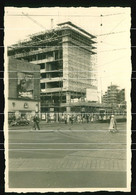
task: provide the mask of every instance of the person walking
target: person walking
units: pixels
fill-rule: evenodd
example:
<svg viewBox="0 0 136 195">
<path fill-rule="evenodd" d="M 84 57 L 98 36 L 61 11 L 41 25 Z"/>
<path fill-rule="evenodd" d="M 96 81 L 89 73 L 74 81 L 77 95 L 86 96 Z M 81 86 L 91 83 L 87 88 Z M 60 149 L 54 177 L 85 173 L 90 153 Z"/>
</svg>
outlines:
<svg viewBox="0 0 136 195">
<path fill-rule="evenodd" d="M 117 132 L 117 123 L 115 118 L 114 115 L 111 115 L 110 123 L 109 128 L 109 132 Z"/>
<path fill-rule="evenodd" d="M 94 114 L 92 112 L 91 119 L 91 123 L 95 122 L 94 121 Z"/>
<path fill-rule="evenodd" d="M 86 117 L 87 123 L 89 123 L 89 114 L 87 114 Z"/>
<path fill-rule="evenodd" d="M 68 113 L 67 118 L 67 122 L 69 125 L 70 119 L 70 115 Z"/>
<path fill-rule="evenodd" d="M 65 123 L 66 125 L 67 123 L 67 117 L 66 113 L 64 117 Z"/>
<path fill-rule="evenodd" d="M 33 119 L 34 125 L 34 129 L 37 130 L 37 129 L 40 130 L 39 124 L 40 120 L 39 121 L 39 116 L 36 114 Z"/>
<path fill-rule="evenodd" d="M 72 117 L 71 115 L 70 119 L 72 125 L 74 121 L 74 117 L 72 113 Z"/>
</svg>

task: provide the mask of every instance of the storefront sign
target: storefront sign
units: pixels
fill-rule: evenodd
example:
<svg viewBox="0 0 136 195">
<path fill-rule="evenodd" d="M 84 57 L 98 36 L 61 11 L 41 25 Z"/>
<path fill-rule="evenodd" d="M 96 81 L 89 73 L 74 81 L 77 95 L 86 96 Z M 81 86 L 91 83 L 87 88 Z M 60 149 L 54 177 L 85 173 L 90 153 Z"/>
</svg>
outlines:
<svg viewBox="0 0 136 195">
<path fill-rule="evenodd" d="M 28 108 L 28 103 L 24 103 L 24 108 Z"/>
</svg>

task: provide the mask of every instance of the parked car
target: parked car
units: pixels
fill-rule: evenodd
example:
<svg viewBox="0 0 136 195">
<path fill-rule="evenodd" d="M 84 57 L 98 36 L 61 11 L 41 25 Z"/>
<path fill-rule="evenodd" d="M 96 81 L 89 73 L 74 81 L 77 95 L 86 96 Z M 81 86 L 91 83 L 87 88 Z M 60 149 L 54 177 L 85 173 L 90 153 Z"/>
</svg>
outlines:
<svg viewBox="0 0 136 195">
<path fill-rule="evenodd" d="M 10 124 L 8 125 L 13 126 L 22 126 L 29 125 L 30 122 L 28 122 L 30 121 L 25 118 L 20 118 L 15 120 L 10 121 Z"/>
<path fill-rule="evenodd" d="M 21 118 L 17 120 L 18 125 L 22 126 L 25 125 L 29 125 L 29 120 L 28 120 L 25 118 Z"/>
</svg>

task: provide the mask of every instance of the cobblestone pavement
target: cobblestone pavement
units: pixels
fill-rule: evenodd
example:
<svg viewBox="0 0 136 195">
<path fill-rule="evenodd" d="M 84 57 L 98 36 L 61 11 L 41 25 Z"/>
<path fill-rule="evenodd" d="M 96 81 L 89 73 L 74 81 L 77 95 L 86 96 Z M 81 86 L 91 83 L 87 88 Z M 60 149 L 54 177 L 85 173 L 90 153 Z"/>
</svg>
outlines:
<svg viewBox="0 0 136 195">
<path fill-rule="evenodd" d="M 74 156 L 66 157 L 63 159 L 18 159 L 10 159 L 10 165 L 9 163 L 10 171 L 95 171 L 125 171 L 126 169 L 126 163 L 125 159 L 109 159 L 99 157 L 99 155 L 96 155 L 97 152 L 94 153 L 96 154 L 94 155 L 98 157 L 81 157 L 82 153 L 81 152 L 77 152 L 77 153 L 79 156 L 78 157 Z"/>
</svg>

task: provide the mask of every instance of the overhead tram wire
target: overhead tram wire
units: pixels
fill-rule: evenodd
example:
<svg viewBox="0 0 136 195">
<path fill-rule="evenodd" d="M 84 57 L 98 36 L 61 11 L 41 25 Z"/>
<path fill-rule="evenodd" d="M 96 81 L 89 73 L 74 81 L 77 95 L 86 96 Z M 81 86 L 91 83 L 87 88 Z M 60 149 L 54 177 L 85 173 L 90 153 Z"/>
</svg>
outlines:
<svg viewBox="0 0 136 195">
<path fill-rule="evenodd" d="M 126 14 L 124 13 L 117 13 L 115 14 L 109 14 L 105 15 L 107 14 L 103 15 L 105 17 L 110 16 L 119 15 Z"/>
<path fill-rule="evenodd" d="M 100 36 L 112 35 L 113 34 L 124 33 L 128 31 L 120 31 L 118 32 L 114 32 L 102 34 L 96 35 L 97 37 Z"/>
<path fill-rule="evenodd" d="M 102 27 L 103 25 L 102 21 L 103 23 L 102 18 L 103 17 L 107 16 L 105 15 L 100 14 L 102 15 L 100 15 L 101 19 L 101 24 L 100 22 L 101 30 L 101 34 L 99 35 L 97 35 L 97 37 L 106 36 L 103 40 L 101 38 L 100 43 L 104 43 L 103 42 L 107 37 L 107 36 L 119 33 L 123 33 L 127 31 L 113 32 L 112 32 L 116 27 L 117 29 L 117 26 L 121 24 L 125 19 L 123 17 L 123 21 L 122 19 L 117 25 L 116 24 L 114 28 L 112 28 L 112 30 L 108 33 L 102 34 Z M 123 49 L 114 49 L 110 51 L 122 50 Z M 99 51 L 102 52 L 107 52 L 105 51 Z M 108 14 L 108 16 L 109 16 L 109 15 Z M 108 53 L 108 50 L 107 51 Z"/>
<path fill-rule="evenodd" d="M 75 15 L 69 15 L 67 16 L 73 17 L 101 17 L 98 15 L 81 15 L 77 14 Z M 58 16 L 58 14 L 29 14 L 29 16 L 47 16 L 45 17 L 52 16 Z M 122 15 L 126 13 L 114 13 L 116 14 L 112 14 L 102 15 L 105 17 L 113 16 L 118 15 Z M 23 16 L 20 14 L 7 14 L 7 16 Z M 59 14 L 59 16 L 65 16 L 67 15 L 65 15 L 61 14 L 63 15 Z"/>
<path fill-rule="evenodd" d="M 107 36 L 115 34 L 119 33 L 123 33 L 127 31 L 113 32 L 112 31 L 120 25 L 125 19 L 123 17 L 123 20 L 122 20 L 116 25 L 115 26 L 109 33 L 102 34 L 102 30 L 103 24 L 102 18 L 106 16 L 111 16 L 109 15 L 101 15 L 103 14 L 100 15 L 101 19 L 100 24 L 101 30 L 101 34 L 95 36 L 98 36 L 96 37 L 106 36 L 103 40 L 101 38 L 100 43 L 104 43 L 103 42 L 107 37 Z M 104 51 L 100 50 L 99 53 L 104 52 L 110 52 L 122 50 L 126 49 L 130 49 L 128 48 L 114 48 L 116 49 L 102 50 Z M 106 62 L 105 66 L 107 64 Z M 103 64 L 102 66 L 104 66 Z M 98 65 L 97 67 L 99 67 Z"/>
<path fill-rule="evenodd" d="M 99 53 L 104 52 L 109 52 L 121 50 L 130 49 L 128 48 L 116 48 L 118 49 L 107 50 L 103 50 L 99 51 Z"/>
<path fill-rule="evenodd" d="M 125 19 L 123 18 L 119 23 L 114 26 L 114 28 L 112 28 L 112 30 L 108 33 L 106 33 L 108 34 L 104 36 L 107 36 L 101 41 L 103 42 L 112 32 L 113 34 L 113 30 L 115 30 L 126 18 Z"/>
<path fill-rule="evenodd" d="M 112 32 L 121 22 L 125 20 L 126 19 L 121 20 L 109 33 L 102 34 L 102 25 L 103 27 L 102 18 L 104 16 L 105 18 L 106 15 L 102 15 L 103 14 L 100 15 L 101 19 L 101 24 L 100 22 L 101 30 L 101 34 L 100 35 L 96 35 L 100 37 L 101 36 L 107 36 L 102 40 L 100 40 L 100 43 L 104 43 L 103 42 L 107 37 L 108 36 L 113 34 L 122 33 L 125 31 L 117 32 Z M 126 48 L 120 48 L 118 49 L 114 49 L 110 50 L 98 51 L 101 52 L 110 52 L 119 50 L 128 49 Z M 109 16 L 109 15 L 108 14 L 108 16 Z"/>
<path fill-rule="evenodd" d="M 108 64 L 112 64 L 111 63 L 125 58 L 127 56 L 125 55 L 122 56 L 111 61 L 105 63 L 101 65 L 97 65 L 96 67 L 102 67 Z"/>
<path fill-rule="evenodd" d="M 112 44 L 104 41 L 103 44 L 105 44 L 107 48 L 107 44 L 109 46 L 115 46 L 116 48 L 117 44 Z M 104 46 L 103 47 L 104 49 Z"/>
</svg>

